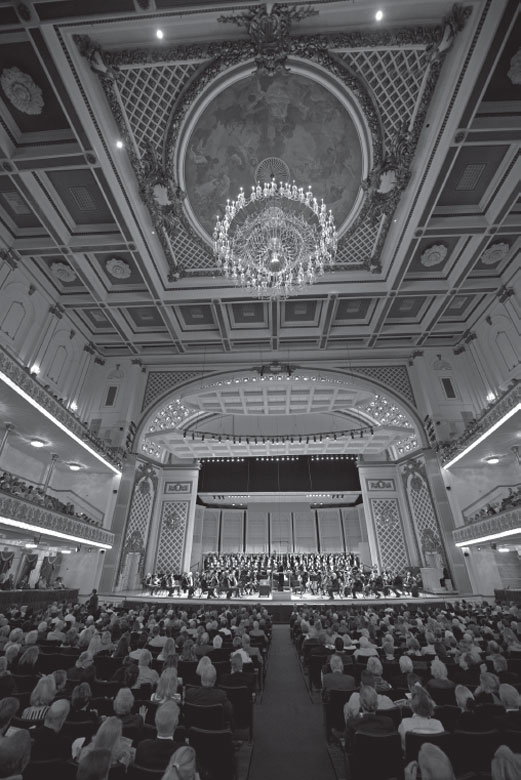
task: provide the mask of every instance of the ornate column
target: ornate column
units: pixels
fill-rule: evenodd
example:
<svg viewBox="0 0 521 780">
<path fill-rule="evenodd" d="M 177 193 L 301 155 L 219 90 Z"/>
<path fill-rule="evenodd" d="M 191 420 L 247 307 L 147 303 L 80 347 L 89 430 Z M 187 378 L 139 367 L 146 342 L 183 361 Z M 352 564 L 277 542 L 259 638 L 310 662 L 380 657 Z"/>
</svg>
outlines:
<svg viewBox="0 0 521 780">
<path fill-rule="evenodd" d="M 377 563 L 381 569 L 388 569 L 394 572 L 401 572 L 409 565 L 416 565 L 417 559 L 414 542 L 404 508 L 403 498 L 400 489 L 397 470 L 395 464 L 374 464 L 361 462 L 359 469 L 368 533 L 368 539 L 373 563 Z"/>
<path fill-rule="evenodd" d="M 150 533 L 146 558 L 146 568 L 153 571 L 175 573 L 190 570 L 199 470 L 199 464 L 190 463 L 185 465 L 162 466 L 158 490 L 158 500 L 155 507 L 154 518 Z"/>
</svg>

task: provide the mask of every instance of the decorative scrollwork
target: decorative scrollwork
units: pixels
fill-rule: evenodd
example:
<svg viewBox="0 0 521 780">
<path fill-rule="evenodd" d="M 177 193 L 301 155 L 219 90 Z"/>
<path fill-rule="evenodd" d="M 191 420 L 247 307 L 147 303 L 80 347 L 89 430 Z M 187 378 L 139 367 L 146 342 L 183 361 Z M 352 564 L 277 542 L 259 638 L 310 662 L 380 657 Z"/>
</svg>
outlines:
<svg viewBox="0 0 521 780">
<path fill-rule="evenodd" d="M 300 20 L 319 14 L 314 8 L 292 7 L 276 3 L 270 9 L 266 6 L 253 7 L 242 13 L 217 17 L 218 21 L 224 23 L 229 22 L 245 28 L 255 48 L 255 60 L 258 71 L 271 76 L 282 70 L 289 70 L 286 64 L 291 49 L 290 36 L 292 22 Z"/>
</svg>

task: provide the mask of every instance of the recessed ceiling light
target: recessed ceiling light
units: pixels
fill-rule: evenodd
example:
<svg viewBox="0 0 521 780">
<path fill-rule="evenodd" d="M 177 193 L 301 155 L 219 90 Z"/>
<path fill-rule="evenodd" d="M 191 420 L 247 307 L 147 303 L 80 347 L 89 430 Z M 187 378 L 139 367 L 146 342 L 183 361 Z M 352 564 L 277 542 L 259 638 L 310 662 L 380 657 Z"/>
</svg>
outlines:
<svg viewBox="0 0 521 780">
<path fill-rule="evenodd" d="M 30 369 L 31 373 L 33 373 L 37 375 L 40 373 L 40 369 L 39 365 L 35 363 Z"/>
<path fill-rule="evenodd" d="M 118 140 L 116 142 L 116 146 L 118 149 L 122 149 L 124 145 L 123 142 L 124 141 Z"/>
<path fill-rule="evenodd" d="M 69 463 L 69 469 L 72 471 L 78 471 L 81 469 L 81 465 L 77 463 Z"/>
<path fill-rule="evenodd" d="M 161 29 L 157 29 L 156 32 L 156 37 L 161 40 L 162 39 L 164 38 L 164 33 Z"/>
<path fill-rule="evenodd" d="M 70 405 L 71 410 L 73 411 L 77 411 L 78 407 L 76 401 L 72 401 Z"/>
<path fill-rule="evenodd" d="M 35 447 L 36 448 L 40 448 L 45 447 L 47 443 L 44 441 L 40 439 L 34 439 L 30 441 L 31 446 Z"/>
<path fill-rule="evenodd" d="M 37 548 L 38 545 L 35 543 L 26 543 L 24 548 L 33 549 Z"/>
<path fill-rule="evenodd" d="M 497 456 L 492 456 L 485 458 L 485 460 L 488 464 L 494 465 L 499 463 L 500 462 L 500 458 Z"/>
<path fill-rule="evenodd" d="M 487 402 L 493 402 L 495 399 L 496 401 L 496 394 L 492 391 L 488 393 L 486 397 Z"/>
<path fill-rule="evenodd" d="M 383 18 L 383 12 L 382 10 L 378 10 L 375 14 L 375 17 L 376 21 L 381 21 Z"/>
</svg>

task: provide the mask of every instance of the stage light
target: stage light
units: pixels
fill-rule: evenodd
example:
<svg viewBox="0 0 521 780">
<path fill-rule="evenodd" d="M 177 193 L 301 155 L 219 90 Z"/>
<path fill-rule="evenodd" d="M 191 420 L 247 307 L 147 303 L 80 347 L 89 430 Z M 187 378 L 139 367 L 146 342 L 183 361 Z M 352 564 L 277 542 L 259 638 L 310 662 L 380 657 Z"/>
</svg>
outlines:
<svg viewBox="0 0 521 780">
<path fill-rule="evenodd" d="M 24 530 L 43 535 L 85 543 L 86 540 L 76 536 L 49 529 L 45 529 L 28 523 L 0 516 L 0 524 Z M 89 540 L 89 545 L 105 549 L 112 549 L 112 545 Z"/>
<path fill-rule="evenodd" d="M 378 10 L 375 14 L 375 20 L 379 22 L 380 21 L 382 20 L 384 15 L 382 10 Z"/>
<path fill-rule="evenodd" d="M 164 33 L 161 29 L 157 29 L 156 32 L 156 37 L 160 40 L 162 40 L 164 37 Z"/>
<path fill-rule="evenodd" d="M 48 443 L 40 439 L 32 439 L 30 442 L 31 446 L 35 447 L 36 448 L 42 448 L 46 446 L 47 444 Z"/>
</svg>

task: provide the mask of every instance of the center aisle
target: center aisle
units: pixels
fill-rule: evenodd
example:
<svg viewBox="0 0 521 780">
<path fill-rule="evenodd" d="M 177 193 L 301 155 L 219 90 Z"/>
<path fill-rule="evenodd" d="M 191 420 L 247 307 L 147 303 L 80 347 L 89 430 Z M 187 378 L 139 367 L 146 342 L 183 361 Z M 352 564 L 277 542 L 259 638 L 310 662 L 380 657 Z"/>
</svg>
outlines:
<svg viewBox="0 0 521 780">
<path fill-rule="evenodd" d="M 255 707 L 254 738 L 254 747 L 248 780 L 267 780 L 271 778 L 282 778 L 286 780 L 336 780 L 326 746 L 322 717 L 322 707 L 310 701 L 294 646 L 291 642 L 288 625 L 274 625 L 270 655 L 265 687 L 261 703 Z"/>
</svg>

